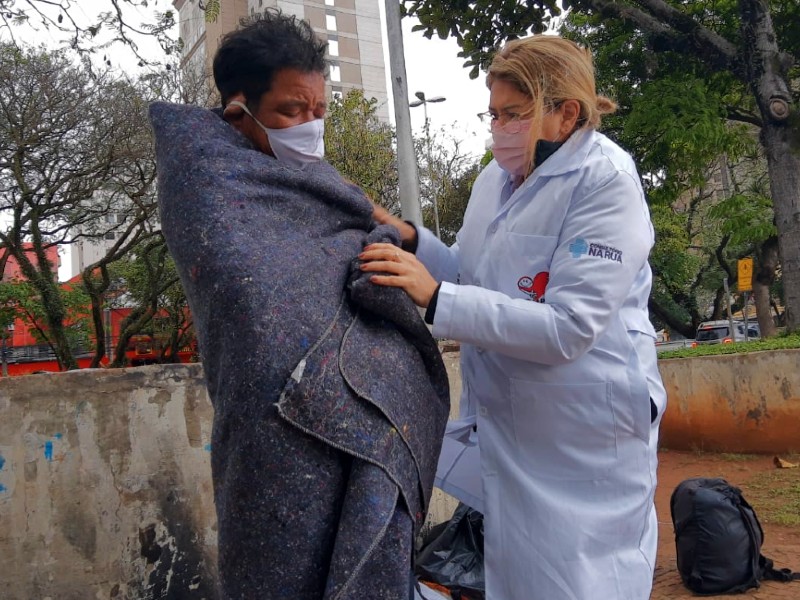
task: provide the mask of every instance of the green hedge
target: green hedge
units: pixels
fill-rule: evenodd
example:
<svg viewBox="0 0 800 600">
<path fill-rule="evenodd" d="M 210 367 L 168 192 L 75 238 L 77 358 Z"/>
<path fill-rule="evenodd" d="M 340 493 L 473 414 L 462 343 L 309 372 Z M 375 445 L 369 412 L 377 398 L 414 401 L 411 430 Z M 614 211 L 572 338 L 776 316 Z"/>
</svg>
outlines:
<svg viewBox="0 0 800 600">
<path fill-rule="evenodd" d="M 660 352 L 658 356 L 660 360 L 727 354 L 737 354 L 762 351 L 800 348 L 800 332 L 757 341 L 741 342 L 725 344 L 698 345 L 694 348 L 685 348 L 669 351 Z"/>
</svg>

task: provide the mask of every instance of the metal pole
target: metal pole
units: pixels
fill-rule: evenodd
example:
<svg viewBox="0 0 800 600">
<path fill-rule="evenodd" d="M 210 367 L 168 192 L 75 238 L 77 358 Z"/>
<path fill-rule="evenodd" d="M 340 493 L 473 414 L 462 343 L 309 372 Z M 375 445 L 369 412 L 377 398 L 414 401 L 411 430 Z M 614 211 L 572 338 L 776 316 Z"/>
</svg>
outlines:
<svg viewBox="0 0 800 600">
<path fill-rule="evenodd" d="M 743 291 L 744 299 L 744 305 L 743 309 L 744 321 L 744 341 L 749 341 L 749 337 L 748 330 L 749 332 L 748 315 L 748 308 L 749 294 L 746 290 L 744 293 Z"/>
<path fill-rule="evenodd" d="M 399 187 L 402 218 L 420 226 L 423 226 L 419 195 L 419 182 L 411 125 L 401 23 L 400 6 L 399 0 L 385 0 L 390 69 L 396 122 Z"/>
<path fill-rule="evenodd" d="M 724 280 L 724 288 L 726 300 L 727 313 L 728 317 L 729 325 L 729 331 L 731 338 L 732 342 L 735 343 L 735 338 L 734 325 L 731 307 L 730 299 L 730 295 L 728 279 L 727 276 Z"/>
<path fill-rule="evenodd" d="M 106 356 L 110 364 L 113 359 L 113 351 L 112 344 L 113 340 L 111 328 L 112 328 L 111 308 L 106 307 L 104 310 L 104 320 Z"/>
</svg>

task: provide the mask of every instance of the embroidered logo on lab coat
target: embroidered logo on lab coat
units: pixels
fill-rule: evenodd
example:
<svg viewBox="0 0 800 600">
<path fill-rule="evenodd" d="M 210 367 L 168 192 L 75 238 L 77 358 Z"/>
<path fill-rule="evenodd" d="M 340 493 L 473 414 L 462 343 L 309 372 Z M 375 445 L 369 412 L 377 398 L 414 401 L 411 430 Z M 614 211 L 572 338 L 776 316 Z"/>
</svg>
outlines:
<svg viewBox="0 0 800 600">
<path fill-rule="evenodd" d="M 545 292 L 547 284 L 549 280 L 549 272 L 540 272 L 533 278 L 526 276 L 521 277 L 518 281 L 518 288 L 532 300 L 536 302 L 543 303 L 545 302 Z"/>
<path fill-rule="evenodd" d="M 593 242 L 589 243 L 582 238 L 578 238 L 568 246 L 573 258 L 577 259 L 584 255 L 610 260 L 615 262 L 622 263 L 622 251 L 613 247 Z"/>
</svg>

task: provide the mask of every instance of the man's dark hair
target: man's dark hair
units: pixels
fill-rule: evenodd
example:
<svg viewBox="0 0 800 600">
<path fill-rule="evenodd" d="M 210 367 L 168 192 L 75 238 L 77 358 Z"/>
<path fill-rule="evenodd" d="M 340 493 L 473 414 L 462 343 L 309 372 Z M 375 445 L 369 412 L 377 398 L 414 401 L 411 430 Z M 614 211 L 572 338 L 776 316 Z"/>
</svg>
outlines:
<svg viewBox="0 0 800 600">
<path fill-rule="evenodd" d="M 249 108 L 256 108 L 263 94 L 270 90 L 276 72 L 286 69 L 295 69 L 305 73 L 316 72 L 327 74 L 328 63 L 325 57 L 328 43 L 319 40 L 308 23 L 291 15 L 285 15 L 278 9 L 268 8 L 264 12 L 242 21 L 242 28 L 225 35 L 213 60 L 213 71 L 215 83 L 221 95 L 223 107 L 230 97 L 239 92 L 244 93 Z"/>
</svg>

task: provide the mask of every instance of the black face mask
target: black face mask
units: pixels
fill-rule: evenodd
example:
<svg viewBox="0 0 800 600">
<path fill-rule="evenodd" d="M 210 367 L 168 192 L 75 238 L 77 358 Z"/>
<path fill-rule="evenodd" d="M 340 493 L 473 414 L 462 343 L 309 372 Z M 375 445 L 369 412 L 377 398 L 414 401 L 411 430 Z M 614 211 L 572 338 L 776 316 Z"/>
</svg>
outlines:
<svg viewBox="0 0 800 600">
<path fill-rule="evenodd" d="M 565 142 L 556 142 L 544 140 L 539 140 L 536 145 L 534 159 L 534 168 L 539 166 L 548 158 L 558 150 Z"/>
</svg>

